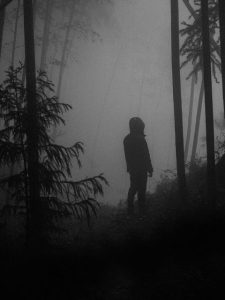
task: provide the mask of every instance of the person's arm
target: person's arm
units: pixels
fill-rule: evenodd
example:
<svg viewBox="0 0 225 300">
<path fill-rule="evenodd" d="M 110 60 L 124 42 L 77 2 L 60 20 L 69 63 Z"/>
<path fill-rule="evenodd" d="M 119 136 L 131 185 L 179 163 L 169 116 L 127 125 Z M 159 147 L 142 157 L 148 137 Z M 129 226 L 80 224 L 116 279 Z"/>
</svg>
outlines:
<svg viewBox="0 0 225 300">
<path fill-rule="evenodd" d="M 150 176 L 152 176 L 153 170 L 152 164 L 149 151 L 147 143 L 145 139 L 144 140 L 144 154 L 147 167 L 147 171 L 149 172 Z"/>
<path fill-rule="evenodd" d="M 130 155 L 127 143 L 124 139 L 123 145 L 124 143 L 124 148 L 125 158 L 127 167 L 127 171 L 129 174 L 130 170 Z"/>
</svg>

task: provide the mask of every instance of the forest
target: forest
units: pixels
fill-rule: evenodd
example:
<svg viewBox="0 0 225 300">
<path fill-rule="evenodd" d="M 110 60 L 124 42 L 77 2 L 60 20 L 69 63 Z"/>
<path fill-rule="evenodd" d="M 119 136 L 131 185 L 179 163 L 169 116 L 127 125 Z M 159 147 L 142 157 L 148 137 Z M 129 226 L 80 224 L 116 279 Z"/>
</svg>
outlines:
<svg viewBox="0 0 225 300">
<path fill-rule="evenodd" d="M 2 271 L 1 290 L 7 298 L 36 299 L 141 299 L 199 299 L 203 297 L 217 298 L 223 291 L 225 261 L 223 239 L 225 224 L 225 7 L 223 0 L 68 0 L 0 0 L 0 238 L 0 263 Z M 140 136 L 133 138 L 130 150 L 126 148 L 126 138 L 132 135 L 134 118 L 142 127 Z M 149 153 L 136 152 L 134 141 L 145 144 Z M 144 158 L 144 173 L 137 171 Z"/>
</svg>

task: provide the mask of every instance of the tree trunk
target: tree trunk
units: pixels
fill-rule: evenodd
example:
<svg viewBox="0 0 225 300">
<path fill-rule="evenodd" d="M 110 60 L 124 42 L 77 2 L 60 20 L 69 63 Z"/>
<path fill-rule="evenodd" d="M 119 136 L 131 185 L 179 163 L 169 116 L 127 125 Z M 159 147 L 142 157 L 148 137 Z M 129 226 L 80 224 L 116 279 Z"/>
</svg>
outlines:
<svg viewBox="0 0 225 300">
<path fill-rule="evenodd" d="M 37 243 L 40 231 L 39 225 L 40 201 L 39 179 L 38 164 L 38 131 L 37 116 L 36 93 L 36 82 L 35 59 L 34 34 L 33 21 L 33 15 L 32 0 L 23 0 L 24 16 L 24 26 L 25 48 L 26 75 L 27 97 L 27 106 L 28 118 L 27 135 L 28 157 L 28 165 L 29 187 L 29 193 L 30 201 L 28 209 L 28 215 L 30 212 L 30 224 L 28 236 L 29 237 L 31 243 Z"/>
<path fill-rule="evenodd" d="M 202 81 L 199 96 L 197 112 L 196 119 L 194 135 L 192 150 L 191 159 L 191 164 L 193 167 L 196 155 L 197 146 L 198 142 L 199 131 L 200 125 L 201 115 L 203 99 L 204 91 L 204 85 L 203 78 Z"/>
<path fill-rule="evenodd" d="M 210 45 L 209 24 L 208 1 L 204 0 L 201 0 L 201 5 L 202 27 L 203 61 L 203 73 L 205 92 L 205 103 L 206 125 L 206 131 L 207 153 L 207 178 L 208 200 L 210 205 L 213 209 L 216 204 L 216 190 L 215 169 L 215 165 L 214 142 L 214 130 L 213 107 L 212 90 L 211 67 Z"/>
<path fill-rule="evenodd" d="M 32 1 L 33 5 L 33 31 L 35 32 L 36 17 L 37 13 L 37 0 L 34 0 Z M 22 77 L 22 81 L 24 84 L 26 77 L 26 63 L 24 59 L 24 65 Z M 33 35 L 35 36 L 35 34 Z M 35 37 L 33 38 L 35 39 Z"/>
<path fill-rule="evenodd" d="M 17 34 L 18 25 L 19 13 L 20 6 L 21 0 L 18 0 L 17 8 L 16 13 L 16 17 L 14 31 L 13 43 L 12 52 L 11 62 L 11 66 L 14 67 L 15 53 L 16 44 Z M 15 167 L 14 166 L 13 164 L 10 168 L 10 176 L 12 176 L 14 172 Z M 8 203 L 10 199 L 10 195 L 9 191 L 7 191 L 6 198 L 6 203 Z"/>
<path fill-rule="evenodd" d="M 46 64 L 47 52 L 49 44 L 50 27 L 51 21 L 51 15 L 53 3 L 52 0 L 47 0 L 46 7 L 45 17 L 45 21 L 43 33 L 42 49 L 41 56 L 40 66 L 40 70 L 45 71 L 46 69 Z"/>
<path fill-rule="evenodd" d="M 2 55 L 3 36 L 4 29 L 5 17 L 5 8 L 3 8 L 0 12 L 0 59 Z M 4 1 L 2 0 L 1 3 L 1 5 Z"/>
<path fill-rule="evenodd" d="M 194 90 L 195 86 L 196 76 L 194 73 L 192 76 L 191 89 L 190 102 L 189 107 L 188 124 L 186 140 L 185 145 L 185 155 L 184 153 L 185 158 L 185 162 L 187 161 L 189 149 L 190 141 L 191 132 L 192 122 L 193 111 L 194 95 Z"/>
<path fill-rule="evenodd" d="M 225 5 L 224 0 L 219 0 L 218 5 L 219 3 L 219 10 L 220 28 L 220 38 L 221 56 L 221 60 L 222 78 L 222 86 L 223 94 L 224 112 L 224 118 L 225 116 Z"/>
<path fill-rule="evenodd" d="M 66 62 L 66 54 L 67 50 L 68 42 L 69 37 L 72 25 L 72 23 L 74 15 L 75 5 L 75 1 L 73 1 L 71 9 L 71 13 L 70 14 L 68 23 L 65 36 L 65 40 L 64 41 L 62 53 L 60 65 L 59 77 L 57 89 L 57 97 L 59 98 L 60 96 L 62 83 L 64 70 Z"/>
<path fill-rule="evenodd" d="M 12 52 L 11 62 L 11 66 L 14 66 L 15 54 L 16 43 L 17 35 L 18 27 L 19 13 L 21 0 L 18 0 L 17 8 L 16 13 L 16 17 L 14 31 L 13 43 Z"/>
<path fill-rule="evenodd" d="M 180 63 L 179 40 L 179 15 L 178 0 L 171 0 L 171 39 L 172 61 L 173 90 L 174 108 L 175 127 L 176 151 L 177 167 L 178 181 L 180 197 L 184 199 L 186 198 L 186 182 L 184 160 L 184 151 L 183 128 L 182 107 L 181 94 L 180 71 Z"/>
<path fill-rule="evenodd" d="M 13 0 L 2 0 L 0 6 L 0 11 L 4 10 L 8 4 L 9 5 L 12 1 Z"/>
</svg>

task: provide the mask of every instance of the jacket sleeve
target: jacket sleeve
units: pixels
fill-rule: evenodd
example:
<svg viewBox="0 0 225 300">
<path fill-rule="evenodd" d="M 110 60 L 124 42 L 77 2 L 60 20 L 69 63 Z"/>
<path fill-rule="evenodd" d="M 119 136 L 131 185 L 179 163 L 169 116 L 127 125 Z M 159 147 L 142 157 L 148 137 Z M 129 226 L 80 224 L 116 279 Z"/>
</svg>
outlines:
<svg viewBox="0 0 225 300">
<path fill-rule="evenodd" d="M 130 167 L 131 161 L 130 152 L 128 148 L 128 146 L 126 140 L 124 140 L 123 145 L 124 145 L 124 149 L 125 157 L 127 168 L 127 172 L 130 172 Z"/>
<path fill-rule="evenodd" d="M 151 173 L 153 172 L 153 169 L 151 160 L 149 151 L 147 143 L 145 139 L 144 140 L 143 145 L 144 149 L 144 153 L 145 161 L 147 167 L 147 171 Z"/>
</svg>

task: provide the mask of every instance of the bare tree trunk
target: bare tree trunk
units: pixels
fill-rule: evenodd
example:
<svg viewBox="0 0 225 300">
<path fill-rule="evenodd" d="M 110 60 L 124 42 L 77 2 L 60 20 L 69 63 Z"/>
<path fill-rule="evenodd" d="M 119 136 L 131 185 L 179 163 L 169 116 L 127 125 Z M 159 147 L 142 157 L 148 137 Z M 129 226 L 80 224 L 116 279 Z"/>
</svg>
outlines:
<svg viewBox="0 0 225 300">
<path fill-rule="evenodd" d="M 33 0 L 33 20 L 34 28 L 35 30 L 36 18 L 37 4 L 37 0 Z"/>
<path fill-rule="evenodd" d="M 219 3 L 219 10 L 220 28 L 220 38 L 221 56 L 221 60 L 222 78 L 222 86 L 223 94 L 224 112 L 224 118 L 225 116 L 225 5 L 224 0 L 219 0 L 218 5 Z"/>
<path fill-rule="evenodd" d="M 13 1 L 11 0 L 2 0 L 0 6 L 0 11 L 4 10 L 8 4 L 9 4 Z"/>
<path fill-rule="evenodd" d="M 202 81 L 199 95 L 198 104 L 196 119 L 194 135 L 192 150 L 191 159 L 191 164 L 193 167 L 195 159 L 196 155 L 197 146 L 199 133 L 200 124 L 201 116 L 202 107 L 204 91 L 204 83 L 202 78 Z"/>
<path fill-rule="evenodd" d="M 18 0 L 17 8 L 16 13 L 15 25 L 14 30 L 13 45 L 12 49 L 11 66 L 14 67 L 15 53 L 16 44 L 17 34 L 18 24 L 19 14 L 20 4 L 21 0 Z M 12 176 L 14 172 L 15 167 L 13 164 L 10 168 L 10 176 Z M 6 203 L 8 203 L 10 199 L 10 194 L 8 190 L 6 197 Z"/>
<path fill-rule="evenodd" d="M 40 227 L 39 229 L 40 199 L 39 181 L 38 150 L 38 132 L 37 115 L 36 92 L 35 50 L 34 43 L 33 11 L 32 0 L 23 0 L 24 16 L 24 26 L 25 48 L 26 74 L 27 96 L 27 100 L 28 124 L 27 129 L 28 163 L 29 189 L 29 193 L 30 201 L 28 209 L 28 215 L 30 212 L 31 219 L 30 228 L 27 228 L 30 232 L 29 238 L 33 240 L 31 241 L 37 242 L 37 237 L 39 237 Z"/>
<path fill-rule="evenodd" d="M 3 8 L 0 12 L 0 59 L 2 55 L 3 36 L 4 29 L 5 17 L 5 8 Z M 1 3 L 1 5 L 4 1 L 2 0 Z"/>
<path fill-rule="evenodd" d="M 180 71 L 180 63 L 179 40 L 179 15 L 178 0 L 171 0 L 171 39 L 172 61 L 173 88 L 174 108 L 175 128 L 176 150 L 177 167 L 178 181 L 180 197 L 184 200 L 186 197 L 186 182 L 184 160 L 184 151 L 183 128 L 182 107 L 181 94 Z"/>
<path fill-rule="evenodd" d="M 211 68 L 210 44 L 209 25 L 208 0 L 201 0 L 202 31 L 203 55 L 203 73 L 205 92 L 205 102 L 206 124 L 206 131 L 207 153 L 207 178 L 208 200 L 210 205 L 213 209 L 216 204 L 216 191 L 215 168 L 215 164 L 214 141 L 214 130 L 213 107 L 212 89 Z"/>
<path fill-rule="evenodd" d="M 16 42 L 17 38 L 18 24 L 19 16 L 19 12 L 20 8 L 21 0 L 18 0 L 17 8 L 16 13 L 15 25 L 14 30 L 13 45 L 12 50 L 11 65 L 12 66 L 14 66 L 15 54 Z"/>
<path fill-rule="evenodd" d="M 33 5 L 33 27 L 35 33 L 36 16 L 37 10 L 37 0 L 34 0 L 32 1 Z M 22 76 L 22 82 L 24 83 L 26 79 L 26 63 L 24 60 L 24 66 Z"/>
<path fill-rule="evenodd" d="M 189 149 L 190 141 L 191 132 L 192 122 L 193 111 L 194 95 L 194 90 L 195 86 L 196 76 L 194 73 L 192 76 L 191 87 L 191 91 L 190 100 L 189 109 L 188 122 L 187 133 L 185 145 L 185 152 L 184 156 L 185 158 L 185 162 L 187 161 Z"/>
<path fill-rule="evenodd" d="M 59 98 L 60 96 L 62 83 L 64 70 L 66 62 L 66 55 L 69 39 L 69 37 L 71 30 L 74 14 L 75 8 L 75 1 L 73 1 L 70 14 L 68 23 L 65 36 L 65 40 L 64 41 L 62 53 L 60 66 L 59 77 L 57 89 L 57 97 Z"/>
<path fill-rule="evenodd" d="M 46 62 L 47 54 L 49 43 L 50 28 L 52 11 L 53 1 L 51 0 L 47 0 L 46 6 L 45 17 L 45 21 L 43 33 L 42 49 L 41 56 L 40 66 L 40 70 L 45 71 L 46 69 Z"/>
</svg>

